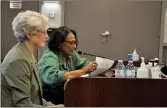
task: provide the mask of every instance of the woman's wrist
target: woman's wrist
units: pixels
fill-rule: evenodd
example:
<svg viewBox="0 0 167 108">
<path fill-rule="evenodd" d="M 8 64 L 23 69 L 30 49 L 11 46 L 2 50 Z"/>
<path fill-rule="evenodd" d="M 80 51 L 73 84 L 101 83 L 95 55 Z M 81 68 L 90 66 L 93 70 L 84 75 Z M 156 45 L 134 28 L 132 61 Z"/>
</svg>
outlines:
<svg viewBox="0 0 167 108">
<path fill-rule="evenodd" d="M 83 69 L 81 69 L 81 74 L 86 74 L 86 71 Z"/>
</svg>

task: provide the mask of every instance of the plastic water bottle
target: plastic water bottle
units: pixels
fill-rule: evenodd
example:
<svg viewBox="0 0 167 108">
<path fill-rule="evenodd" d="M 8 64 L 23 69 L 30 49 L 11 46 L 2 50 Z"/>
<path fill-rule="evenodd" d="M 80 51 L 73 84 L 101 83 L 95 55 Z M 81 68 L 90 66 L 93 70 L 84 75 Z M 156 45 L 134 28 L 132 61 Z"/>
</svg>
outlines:
<svg viewBox="0 0 167 108">
<path fill-rule="evenodd" d="M 136 74 L 135 69 L 135 65 L 134 67 L 133 61 L 128 61 L 128 63 L 125 68 L 126 77 L 129 78 L 134 78 Z"/>
<path fill-rule="evenodd" d="M 124 69 L 125 71 L 125 66 L 123 64 L 123 60 L 118 60 L 118 64 L 116 66 L 115 73 L 115 77 L 125 77 L 125 72 Z"/>
</svg>

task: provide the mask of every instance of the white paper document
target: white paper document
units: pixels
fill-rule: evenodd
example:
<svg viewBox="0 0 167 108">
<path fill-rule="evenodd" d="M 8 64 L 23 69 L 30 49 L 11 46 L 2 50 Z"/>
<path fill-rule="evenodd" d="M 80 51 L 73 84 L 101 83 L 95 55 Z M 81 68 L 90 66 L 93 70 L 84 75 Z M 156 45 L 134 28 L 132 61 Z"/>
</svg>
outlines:
<svg viewBox="0 0 167 108">
<path fill-rule="evenodd" d="M 102 58 L 100 57 L 96 57 L 96 61 L 98 65 L 97 70 L 93 72 L 90 73 L 90 76 L 95 76 L 105 71 L 111 67 L 114 63 L 116 61 L 109 59 Z"/>
</svg>

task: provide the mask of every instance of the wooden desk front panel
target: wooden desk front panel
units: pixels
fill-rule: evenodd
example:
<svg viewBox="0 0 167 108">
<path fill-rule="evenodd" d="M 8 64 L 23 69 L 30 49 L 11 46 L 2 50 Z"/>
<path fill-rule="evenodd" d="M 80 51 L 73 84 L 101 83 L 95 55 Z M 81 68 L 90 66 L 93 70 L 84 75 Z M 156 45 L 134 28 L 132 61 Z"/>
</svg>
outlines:
<svg viewBox="0 0 167 108">
<path fill-rule="evenodd" d="M 102 77 L 104 78 L 79 78 L 73 79 L 67 83 L 66 87 L 65 88 L 65 106 L 68 107 L 110 107 L 114 106 L 125 107 L 134 106 L 138 107 L 145 106 L 145 107 L 150 106 L 167 106 L 167 79 L 135 79 L 115 78 L 106 78 Z"/>
</svg>

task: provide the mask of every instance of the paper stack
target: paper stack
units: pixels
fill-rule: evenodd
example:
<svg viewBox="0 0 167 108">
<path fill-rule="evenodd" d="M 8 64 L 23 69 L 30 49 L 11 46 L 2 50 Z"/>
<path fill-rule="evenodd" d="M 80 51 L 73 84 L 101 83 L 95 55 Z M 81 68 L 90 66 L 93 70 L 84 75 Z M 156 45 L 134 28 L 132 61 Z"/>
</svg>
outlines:
<svg viewBox="0 0 167 108">
<path fill-rule="evenodd" d="M 109 59 L 98 57 L 96 57 L 96 61 L 98 64 L 97 70 L 93 72 L 90 73 L 90 76 L 94 76 L 98 75 L 103 72 L 110 68 L 114 63 L 116 61 Z"/>
</svg>

